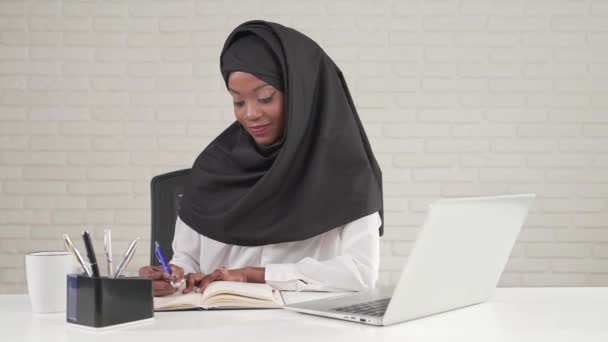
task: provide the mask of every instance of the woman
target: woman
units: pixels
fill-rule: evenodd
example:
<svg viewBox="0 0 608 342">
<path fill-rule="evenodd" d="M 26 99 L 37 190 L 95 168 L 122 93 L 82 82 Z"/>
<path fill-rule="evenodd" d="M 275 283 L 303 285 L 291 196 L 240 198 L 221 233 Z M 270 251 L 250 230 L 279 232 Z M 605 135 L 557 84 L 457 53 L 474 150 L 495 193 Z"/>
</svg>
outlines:
<svg viewBox="0 0 608 342">
<path fill-rule="evenodd" d="M 233 98 L 236 121 L 215 139 L 199 156 L 193 165 L 190 183 L 186 188 L 176 224 L 171 265 L 173 276 L 179 278 L 186 274 L 187 286 L 183 293 L 192 292 L 195 286 L 202 292 L 210 282 L 220 280 L 266 283 L 283 290 L 355 291 L 373 288 L 378 277 L 379 255 L 379 237 L 382 233 L 382 184 L 380 171 L 340 70 L 316 43 L 299 32 L 275 23 L 255 20 L 241 24 L 227 38 L 220 57 L 220 67 L 228 90 Z M 166 295 L 175 292 L 162 268 L 148 266 L 140 269 L 140 275 L 153 279 L 154 295 Z"/>
</svg>

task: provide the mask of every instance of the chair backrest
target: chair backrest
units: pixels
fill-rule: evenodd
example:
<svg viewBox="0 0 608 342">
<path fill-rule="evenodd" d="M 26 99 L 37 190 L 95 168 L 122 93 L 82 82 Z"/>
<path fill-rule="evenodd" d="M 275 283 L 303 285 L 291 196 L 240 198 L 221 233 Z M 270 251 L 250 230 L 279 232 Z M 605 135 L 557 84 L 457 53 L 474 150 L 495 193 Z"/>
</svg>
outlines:
<svg viewBox="0 0 608 342">
<path fill-rule="evenodd" d="M 172 243 L 174 235 L 175 225 L 179 210 L 184 188 L 191 172 L 191 169 L 185 169 L 156 176 L 151 180 L 151 234 L 150 265 L 158 265 L 161 263 L 156 259 L 154 242 L 157 240 L 168 263 L 173 256 Z"/>
</svg>

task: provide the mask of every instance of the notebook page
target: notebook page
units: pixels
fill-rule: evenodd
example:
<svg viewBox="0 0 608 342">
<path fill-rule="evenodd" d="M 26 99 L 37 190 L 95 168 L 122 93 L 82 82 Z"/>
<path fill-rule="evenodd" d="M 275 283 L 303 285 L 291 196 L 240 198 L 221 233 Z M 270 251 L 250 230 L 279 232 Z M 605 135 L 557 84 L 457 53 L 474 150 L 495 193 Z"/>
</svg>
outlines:
<svg viewBox="0 0 608 342">
<path fill-rule="evenodd" d="M 201 305 L 201 293 L 192 292 L 187 294 L 182 294 L 180 290 L 170 295 L 162 297 L 154 297 L 154 309 L 176 308 L 180 308 L 197 307 Z"/>
<path fill-rule="evenodd" d="M 228 281 L 216 281 L 208 285 L 203 294 L 202 302 L 205 302 L 206 299 L 219 294 L 233 294 L 246 297 L 262 299 L 281 304 L 283 304 L 278 292 L 269 285 L 265 284 L 236 282 Z"/>
</svg>

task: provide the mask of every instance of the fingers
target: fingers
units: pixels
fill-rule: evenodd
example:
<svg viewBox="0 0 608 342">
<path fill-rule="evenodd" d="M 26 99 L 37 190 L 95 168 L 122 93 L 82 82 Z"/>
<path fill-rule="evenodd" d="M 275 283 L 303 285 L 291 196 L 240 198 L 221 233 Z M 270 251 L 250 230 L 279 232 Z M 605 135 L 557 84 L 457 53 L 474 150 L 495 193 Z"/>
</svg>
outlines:
<svg viewBox="0 0 608 342">
<path fill-rule="evenodd" d="M 162 268 L 162 266 L 146 266 L 139 269 L 139 275 L 142 277 L 154 280 L 159 280 L 164 279 L 164 272 Z"/>
<path fill-rule="evenodd" d="M 194 288 L 194 286 L 197 286 L 204 277 L 204 275 L 199 273 L 190 273 L 185 276 L 186 282 L 186 288 L 181 293 L 186 294 L 192 292 Z"/>
<path fill-rule="evenodd" d="M 178 282 L 182 280 L 184 276 L 184 272 L 183 268 L 173 264 L 169 264 L 169 266 L 171 270 L 171 278 L 174 282 Z"/>
<path fill-rule="evenodd" d="M 170 265 L 172 275 L 170 275 L 165 272 L 163 267 L 159 265 L 160 266 L 146 266 L 139 269 L 139 276 L 153 280 L 153 287 L 155 296 L 162 296 L 171 294 L 177 291 L 170 282 L 172 279 L 174 282 L 182 280 L 185 273 L 181 267 L 174 265 Z M 201 277 L 202 280 L 202 274 Z"/>
<path fill-rule="evenodd" d="M 185 280 L 186 278 L 186 288 L 181 292 L 184 294 L 190 293 L 192 291 L 195 284 L 195 277 L 194 275 L 190 273 L 191 274 L 186 275 Z"/>
<path fill-rule="evenodd" d="M 151 283 L 153 284 L 154 296 L 164 296 L 172 294 L 177 290 L 171 286 L 168 282 L 161 280 L 156 280 Z"/>
<path fill-rule="evenodd" d="M 219 280 L 224 280 L 224 278 L 227 274 L 227 270 L 225 268 L 221 268 L 216 270 L 210 274 L 206 275 L 201 281 L 199 285 L 199 293 L 203 293 L 206 288 L 211 282 Z"/>
</svg>

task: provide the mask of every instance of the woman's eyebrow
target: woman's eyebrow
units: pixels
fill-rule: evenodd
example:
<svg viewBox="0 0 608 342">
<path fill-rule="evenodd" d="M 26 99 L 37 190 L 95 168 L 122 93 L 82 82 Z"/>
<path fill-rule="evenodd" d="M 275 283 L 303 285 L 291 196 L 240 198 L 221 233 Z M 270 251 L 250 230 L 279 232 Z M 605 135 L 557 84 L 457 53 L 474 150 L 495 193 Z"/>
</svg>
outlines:
<svg viewBox="0 0 608 342">
<path fill-rule="evenodd" d="M 253 91 L 255 92 L 264 87 L 269 86 L 271 85 L 267 84 L 261 84 L 254 88 Z M 238 95 L 240 95 L 241 94 L 237 91 L 231 88 L 228 88 L 229 91 L 234 93 Z"/>
<path fill-rule="evenodd" d="M 253 89 L 254 93 L 255 92 L 264 87 L 269 86 L 271 85 L 268 84 L 262 84 L 258 86 Z"/>
</svg>

